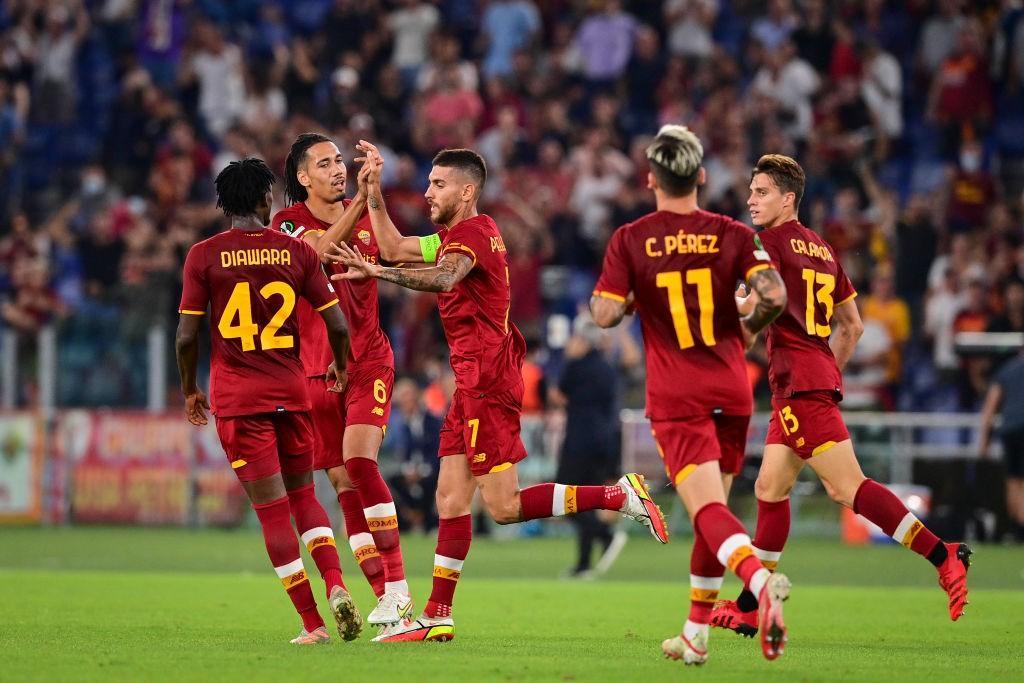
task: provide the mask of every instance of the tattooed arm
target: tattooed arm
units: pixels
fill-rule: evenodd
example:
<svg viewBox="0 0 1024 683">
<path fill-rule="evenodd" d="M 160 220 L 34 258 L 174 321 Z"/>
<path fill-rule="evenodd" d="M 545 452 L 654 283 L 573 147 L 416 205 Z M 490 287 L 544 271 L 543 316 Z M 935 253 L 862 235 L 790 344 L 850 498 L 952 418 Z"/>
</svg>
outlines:
<svg viewBox="0 0 1024 683">
<path fill-rule="evenodd" d="M 754 336 L 776 319 L 784 310 L 787 300 L 787 295 L 785 286 L 777 271 L 772 268 L 763 268 L 750 274 L 747 284 L 749 289 L 758 295 L 753 311 L 740 319 L 745 332 Z"/>
<path fill-rule="evenodd" d="M 369 263 L 364 260 L 358 250 L 346 244 L 333 245 L 327 256 L 329 260 L 346 266 L 348 270 L 344 273 L 332 275 L 331 280 L 358 279 L 372 277 L 388 281 L 410 289 L 429 292 L 449 292 L 468 275 L 475 263 L 467 254 L 453 252 L 445 254 L 436 266 L 420 269 L 391 268 Z"/>
</svg>

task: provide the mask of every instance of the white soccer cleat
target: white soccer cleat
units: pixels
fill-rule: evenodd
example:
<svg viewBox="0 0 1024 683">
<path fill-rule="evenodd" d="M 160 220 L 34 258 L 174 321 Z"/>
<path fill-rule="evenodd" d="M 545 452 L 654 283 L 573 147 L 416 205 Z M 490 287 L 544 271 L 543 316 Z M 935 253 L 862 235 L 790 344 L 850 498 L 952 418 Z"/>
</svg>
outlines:
<svg viewBox="0 0 1024 683">
<path fill-rule="evenodd" d="M 708 660 L 708 635 L 707 631 L 700 631 L 691 640 L 681 634 L 662 642 L 662 650 L 665 657 L 675 660 L 681 660 L 687 665 L 702 665 Z"/>
<path fill-rule="evenodd" d="M 303 645 L 311 645 L 328 644 L 330 641 L 330 637 L 325 627 L 321 626 L 310 632 L 303 628 L 300 632 L 298 636 L 290 640 L 290 644 Z"/>
<path fill-rule="evenodd" d="M 346 641 L 355 640 L 361 634 L 363 623 L 362 618 L 354 602 L 348 592 L 340 586 L 335 586 L 329 598 L 329 604 L 331 612 L 335 619 L 340 636 Z"/>
<path fill-rule="evenodd" d="M 367 618 L 368 624 L 379 626 L 396 624 L 407 617 L 411 616 L 413 605 L 411 596 L 395 590 L 385 591 L 379 600 L 377 605 Z"/>
<path fill-rule="evenodd" d="M 624 515 L 647 526 L 653 536 L 663 544 L 668 543 L 669 538 L 668 527 L 660 507 L 653 501 L 647 488 L 643 476 L 636 473 L 629 473 L 620 478 L 616 484 L 626 493 L 626 499 L 620 512 Z"/>
<path fill-rule="evenodd" d="M 382 628 L 379 635 L 372 640 L 376 642 L 419 642 L 423 641 L 444 642 L 452 640 L 455 634 L 454 623 L 452 617 L 436 618 L 430 618 L 422 614 L 418 619 L 407 618 L 392 626 L 386 626 Z"/>
</svg>

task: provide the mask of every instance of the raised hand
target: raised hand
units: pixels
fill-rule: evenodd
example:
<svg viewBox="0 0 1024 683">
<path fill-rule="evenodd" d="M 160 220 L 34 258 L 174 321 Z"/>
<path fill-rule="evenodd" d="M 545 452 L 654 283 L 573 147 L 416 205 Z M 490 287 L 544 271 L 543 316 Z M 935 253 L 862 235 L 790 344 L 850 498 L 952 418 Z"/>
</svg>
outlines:
<svg viewBox="0 0 1024 683">
<path fill-rule="evenodd" d="M 347 267 L 346 272 L 332 275 L 331 280 L 354 280 L 374 277 L 379 267 L 364 260 L 357 247 L 344 243 L 332 243 L 324 255 L 326 261 Z"/>
</svg>

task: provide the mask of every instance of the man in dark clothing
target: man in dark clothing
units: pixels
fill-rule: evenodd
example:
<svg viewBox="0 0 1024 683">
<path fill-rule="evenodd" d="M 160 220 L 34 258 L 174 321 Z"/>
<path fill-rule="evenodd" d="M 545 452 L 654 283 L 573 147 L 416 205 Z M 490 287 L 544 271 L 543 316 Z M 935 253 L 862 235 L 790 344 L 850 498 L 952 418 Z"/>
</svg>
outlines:
<svg viewBox="0 0 1024 683">
<path fill-rule="evenodd" d="M 389 485 L 395 498 L 400 527 L 403 531 L 410 528 L 416 528 L 426 533 L 437 526 L 437 515 L 434 505 L 434 493 L 436 489 L 439 465 L 437 454 L 442 419 L 426 409 L 421 399 L 421 391 L 414 381 L 402 378 L 395 385 L 393 396 L 394 413 L 388 437 L 395 443 L 393 451 L 399 457 L 400 471 L 389 479 Z"/>
<path fill-rule="evenodd" d="M 567 362 L 555 395 L 566 408 L 565 436 L 556 481 L 576 481 L 586 485 L 599 485 L 614 481 L 619 476 L 621 436 L 618 414 L 618 373 L 602 351 L 604 331 L 587 319 L 577 319 L 574 332 L 566 347 Z M 595 510 L 575 515 L 572 520 L 577 529 L 579 554 L 577 564 L 570 572 L 572 577 L 587 578 L 591 576 L 591 553 L 595 541 L 600 541 L 608 556 L 614 538 L 618 536 L 612 554 L 617 555 L 626 538 L 625 533 L 613 534 L 612 526 L 601 519 Z"/>
<path fill-rule="evenodd" d="M 1003 445 L 1003 456 L 1006 467 L 1006 490 L 1007 512 L 1017 540 L 1024 543 L 1024 348 L 1017 355 L 1003 364 L 996 373 L 988 392 L 981 414 L 980 443 L 980 453 L 983 458 L 988 456 L 995 414 L 999 410 L 1002 422 L 999 431 Z"/>
</svg>

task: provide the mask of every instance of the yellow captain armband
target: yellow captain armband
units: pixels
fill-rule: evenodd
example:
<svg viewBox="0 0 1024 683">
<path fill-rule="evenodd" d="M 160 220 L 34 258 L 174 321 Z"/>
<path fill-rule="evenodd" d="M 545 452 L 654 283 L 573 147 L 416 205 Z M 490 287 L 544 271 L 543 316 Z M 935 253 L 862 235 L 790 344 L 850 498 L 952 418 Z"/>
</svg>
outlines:
<svg viewBox="0 0 1024 683">
<path fill-rule="evenodd" d="M 441 243 L 440 235 L 436 234 L 419 238 L 421 253 L 424 263 L 432 263 L 436 262 L 437 253 Z"/>
</svg>

